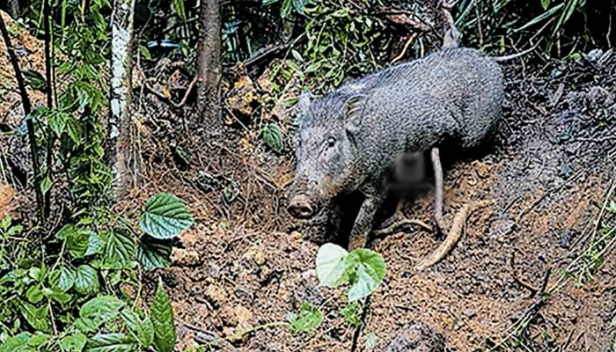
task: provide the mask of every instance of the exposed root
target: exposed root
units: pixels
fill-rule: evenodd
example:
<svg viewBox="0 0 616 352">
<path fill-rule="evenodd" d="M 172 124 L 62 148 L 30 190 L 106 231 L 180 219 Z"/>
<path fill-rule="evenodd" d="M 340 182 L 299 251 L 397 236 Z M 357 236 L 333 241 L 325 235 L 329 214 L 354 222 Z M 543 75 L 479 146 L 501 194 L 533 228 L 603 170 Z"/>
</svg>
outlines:
<svg viewBox="0 0 616 352">
<path fill-rule="evenodd" d="M 469 214 L 477 208 L 482 208 L 494 203 L 494 201 L 481 201 L 468 204 L 462 207 L 458 212 L 455 217 L 450 231 L 443 243 L 430 255 L 422 260 L 417 266 L 417 270 L 421 271 L 437 263 L 445 257 L 453 248 L 459 240 L 461 236 L 463 227 Z"/>
<path fill-rule="evenodd" d="M 414 225 L 420 226 L 428 231 L 433 231 L 432 227 L 425 223 L 419 220 L 413 219 L 404 219 L 397 222 L 383 229 L 378 230 L 374 231 L 374 235 L 379 236 L 385 236 L 393 233 L 399 228 L 403 226 Z"/>
</svg>

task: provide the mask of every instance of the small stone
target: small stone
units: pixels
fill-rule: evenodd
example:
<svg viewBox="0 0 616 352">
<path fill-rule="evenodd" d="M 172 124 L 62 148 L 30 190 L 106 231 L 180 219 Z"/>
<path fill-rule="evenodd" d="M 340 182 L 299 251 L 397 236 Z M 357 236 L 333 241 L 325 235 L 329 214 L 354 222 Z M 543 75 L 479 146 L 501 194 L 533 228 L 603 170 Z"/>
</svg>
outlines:
<svg viewBox="0 0 616 352">
<path fill-rule="evenodd" d="M 603 50 L 599 48 L 589 51 L 587 55 L 588 60 L 592 62 L 597 61 L 603 56 Z"/>
<path fill-rule="evenodd" d="M 476 314 L 475 310 L 471 309 L 465 309 L 462 314 L 467 317 L 470 318 L 472 318 L 476 316 Z"/>
</svg>

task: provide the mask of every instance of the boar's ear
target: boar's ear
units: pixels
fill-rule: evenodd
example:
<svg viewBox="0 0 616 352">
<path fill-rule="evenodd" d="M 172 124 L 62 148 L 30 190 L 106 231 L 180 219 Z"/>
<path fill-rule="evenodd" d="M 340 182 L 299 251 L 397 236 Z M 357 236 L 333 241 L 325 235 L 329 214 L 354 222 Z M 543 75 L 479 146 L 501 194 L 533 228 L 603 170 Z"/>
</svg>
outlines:
<svg viewBox="0 0 616 352">
<path fill-rule="evenodd" d="M 361 126 L 363 116 L 363 104 L 365 100 L 366 96 L 364 95 L 355 95 L 348 99 L 345 103 L 345 112 L 344 119 L 345 127 L 347 131 L 351 136 L 358 132 Z"/>
<path fill-rule="evenodd" d="M 296 111 L 296 115 L 300 117 L 303 116 L 308 109 L 311 102 L 311 92 L 308 90 L 302 92 L 295 107 Z"/>
</svg>

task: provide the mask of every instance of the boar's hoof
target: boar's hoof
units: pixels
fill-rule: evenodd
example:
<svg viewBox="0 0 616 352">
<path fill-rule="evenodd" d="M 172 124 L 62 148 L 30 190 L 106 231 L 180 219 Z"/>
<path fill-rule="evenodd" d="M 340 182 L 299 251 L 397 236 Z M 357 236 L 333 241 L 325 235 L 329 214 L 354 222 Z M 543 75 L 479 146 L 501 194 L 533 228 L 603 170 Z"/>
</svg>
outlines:
<svg viewBox="0 0 616 352">
<path fill-rule="evenodd" d="M 314 216 L 315 212 L 313 207 L 310 203 L 308 197 L 304 195 L 297 195 L 291 199 L 290 206 L 289 204 L 288 210 L 291 215 L 296 218 L 303 219 L 308 219 Z"/>
</svg>

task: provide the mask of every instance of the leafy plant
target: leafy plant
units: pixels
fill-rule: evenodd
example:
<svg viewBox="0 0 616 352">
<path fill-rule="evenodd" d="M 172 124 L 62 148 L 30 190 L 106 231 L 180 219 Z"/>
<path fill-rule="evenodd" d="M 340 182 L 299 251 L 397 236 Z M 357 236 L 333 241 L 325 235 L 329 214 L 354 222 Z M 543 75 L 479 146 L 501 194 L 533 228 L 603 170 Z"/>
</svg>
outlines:
<svg viewBox="0 0 616 352">
<path fill-rule="evenodd" d="M 347 295 L 349 302 L 353 302 L 366 297 L 373 293 L 383 280 L 386 270 L 386 265 L 383 259 L 379 254 L 367 249 L 356 249 L 349 253 L 341 247 L 331 243 L 327 243 L 320 248 L 317 255 L 316 266 L 317 274 L 319 281 L 323 286 L 336 287 L 342 285 L 350 285 Z"/>
</svg>

